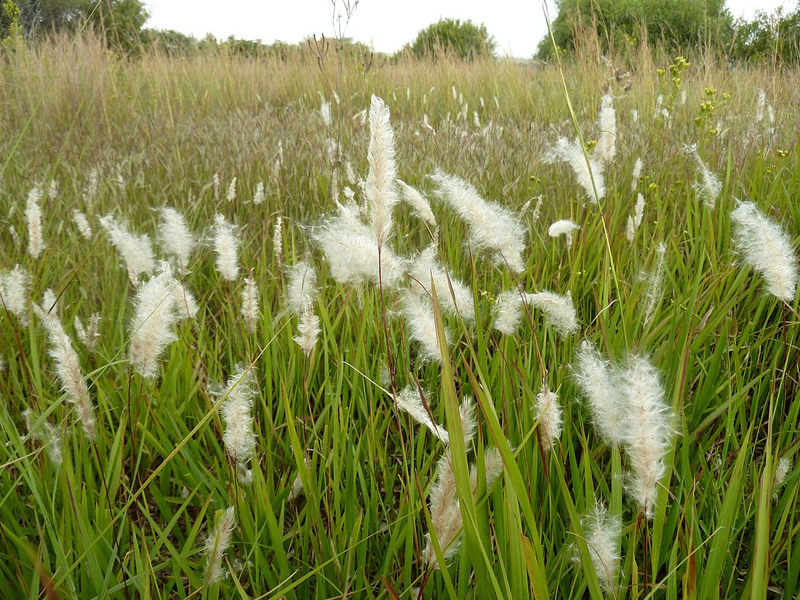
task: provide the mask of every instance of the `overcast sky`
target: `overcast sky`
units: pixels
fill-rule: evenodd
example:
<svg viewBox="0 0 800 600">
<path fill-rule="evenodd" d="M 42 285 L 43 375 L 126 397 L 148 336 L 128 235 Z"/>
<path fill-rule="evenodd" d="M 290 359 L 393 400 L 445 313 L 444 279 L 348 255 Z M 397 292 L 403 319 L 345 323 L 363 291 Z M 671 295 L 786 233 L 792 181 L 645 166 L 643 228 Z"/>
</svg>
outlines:
<svg viewBox="0 0 800 600">
<path fill-rule="evenodd" d="M 360 0 L 345 33 L 347 37 L 366 43 L 378 51 L 392 53 L 414 39 L 418 31 L 442 18 L 469 20 L 476 24 L 483 23 L 497 42 L 499 53 L 519 57 L 529 57 L 534 54 L 538 41 L 547 33 L 541 1 L 497 0 Z M 200 38 L 209 33 L 222 40 L 232 35 L 240 39 L 261 40 L 267 44 L 277 40 L 293 43 L 301 41 L 312 34 L 333 36 L 331 0 L 172 0 L 143 0 L 151 14 L 147 27 L 176 30 Z M 751 17 L 756 7 L 769 12 L 782 5 L 788 10 L 794 6 L 794 0 L 728 0 L 727 5 L 735 16 Z M 342 0 L 335 0 L 341 13 Z"/>
</svg>

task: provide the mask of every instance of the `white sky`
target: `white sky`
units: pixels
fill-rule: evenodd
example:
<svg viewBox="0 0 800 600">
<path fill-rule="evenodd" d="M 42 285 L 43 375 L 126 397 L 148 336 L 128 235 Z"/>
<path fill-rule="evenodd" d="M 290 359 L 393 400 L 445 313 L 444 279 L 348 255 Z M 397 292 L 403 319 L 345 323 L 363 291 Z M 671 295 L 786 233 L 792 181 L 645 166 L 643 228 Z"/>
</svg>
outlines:
<svg viewBox="0 0 800 600">
<path fill-rule="evenodd" d="M 417 32 L 442 18 L 469 20 L 476 24 L 483 23 L 497 42 L 499 54 L 521 57 L 532 57 L 539 41 L 547 33 L 541 0 L 520 1 L 516 0 L 361 0 L 345 32 L 346 36 L 370 45 L 377 51 L 393 53 L 416 37 Z M 183 0 L 143 0 L 151 15 L 147 27 L 176 30 L 202 39 L 208 33 L 223 39 L 232 35 L 240 39 L 261 40 L 267 44 L 277 40 L 296 44 L 312 34 L 335 35 L 331 19 L 331 0 Z M 756 8 L 770 12 L 782 4 L 788 12 L 794 5 L 794 0 L 758 0 L 757 6 L 752 0 L 728 0 L 727 4 L 734 16 L 751 17 Z M 335 0 L 341 13 L 342 0 Z"/>
</svg>

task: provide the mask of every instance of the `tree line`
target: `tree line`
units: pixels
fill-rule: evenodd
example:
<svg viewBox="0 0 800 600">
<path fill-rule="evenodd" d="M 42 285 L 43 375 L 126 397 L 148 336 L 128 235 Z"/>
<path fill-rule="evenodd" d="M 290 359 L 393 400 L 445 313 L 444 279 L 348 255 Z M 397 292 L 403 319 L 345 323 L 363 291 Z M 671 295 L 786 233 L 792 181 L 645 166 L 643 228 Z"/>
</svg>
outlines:
<svg viewBox="0 0 800 600">
<path fill-rule="evenodd" d="M 546 60 L 553 58 L 555 50 L 568 54 L 575 50 L 577 41 L 588 33 L 607 50 L 618 51 L 644 43 L 661 45 L 669 50 L 686 53 L 698 48 L 713 51 L 732 60 L 774 60 L 787 63 L 800 63 L 800 0 L 792 11 L 769 14 L 758 12 L 752 20 L 734 19 L 723 0 L 555 0 L 556 15 L 552 22 L 552 38 L 549 34 L 539 42 L 536 58 Z M 265 43 L 231 37 L 220 41 L 211 36 L 199 40 L 176 31 L 148 29 L 144 27 L 149 15 L 142 0 L 0 0 L 0 39 L 19 37 L 35 42 L 56 32 L 79 32 L 88 28 L 101 33 L 111 49 L 126 55 L 135 55 L 154 48 L 171 55 L 185 56 L 214 49 L 251 57 L 269 56 L 288 59 L 306 51 L 306 44 Z M 424 29 L 394 56 L 436 57 L 445 54 L 468 60 L 494 55 L 496 43 L 484 25 L 452 19 L 443 19 Z M 336 40 L 336 48 L 363 57 L 372 55 L 368 46 L 349 40 Z"/>
</svg>

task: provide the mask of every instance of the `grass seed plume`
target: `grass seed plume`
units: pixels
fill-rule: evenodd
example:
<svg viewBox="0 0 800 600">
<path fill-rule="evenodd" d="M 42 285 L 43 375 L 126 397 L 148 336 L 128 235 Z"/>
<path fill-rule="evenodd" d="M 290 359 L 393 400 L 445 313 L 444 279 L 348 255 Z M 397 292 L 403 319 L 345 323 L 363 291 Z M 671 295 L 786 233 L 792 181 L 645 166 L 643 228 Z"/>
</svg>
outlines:
<svg viewBox="0 0 800 600">
<path fill-rule="evenodd" d="M 795 254 L 789 237 L 779 224 L 762 214 L 753 202 L 738 202 L 731 214 L 733 225 L 733 241 L 737 250 L 748 264 L 764 277 L 769 292 L 784 302 L 791 303 L 795 297 L 798 279 L 798 260 Z"/>
<path fill-rule="evenodd" d="M 496 267 L 506 265 L 515 273 L 521 273 L 525 267 L 524 254 L 526 231 L 517 215 L 497 203 L 484 200 L 472 185 L 459 178 L 437 170 L 430 176 L 436 184 L 442 198 L 469 225 L 470 245 L 477 250 L 489 252 Z"/>
</svg>

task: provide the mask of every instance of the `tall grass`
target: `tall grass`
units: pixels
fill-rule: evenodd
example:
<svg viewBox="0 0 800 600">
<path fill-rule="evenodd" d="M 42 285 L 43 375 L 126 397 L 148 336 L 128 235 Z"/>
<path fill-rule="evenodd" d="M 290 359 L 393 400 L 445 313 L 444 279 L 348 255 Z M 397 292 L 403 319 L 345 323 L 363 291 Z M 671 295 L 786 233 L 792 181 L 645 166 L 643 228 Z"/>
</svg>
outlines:
<svg viewBox="0 0 800 600">
<path fill-rule="evenodd" d="M 615 96 L 618 153 L 604 175 L 608 194 L 597 204 L 587 203 L 568 166 L 544 162 L 559 137 L 576 138 L 556 68 L 503 62 L 408 62 L 374 65 L 249 60 L 223 55 L 121 61 L 88 36 L 15 51 L 0 66 L 2 125 L 0 267 L 6 274 L 18 264 L 30 274 L 30 299 L 54 289 L 63 326 L 100 312 L 99 338 L 92 352 L 74 342 L 94 407 L 95 443 L 74 425 L 70 400 L 62 393 L 46 331 L 28 303 L 24 317 L 0 309 L 0 465 L 0 595 L 5 598 L 359 597 L 384 598 L 602 597 L 633 598 L 793 597 L 799 592 L 798 469 L 794 465 L 777 488 L 772 481 L 779 459 L 797 460 L 800 438 L 798 298 L 780 303 L 734 251 L 730 215 L 737 199 L 750 200 L 787 230 L 796 253 L 800 233 L 797 71 L 734 70 L 702 56 L 672 84 L 669 57 L 647 53 L 620 66 L 586 55 L 563 67 L 567 87 L 584 140 L 598 140 L 596 117 L 604 91 Z M 364 199 L 347 170 L 366 178 L 369 131 L 365 117 L 373 93 L 392 111 L 398 176 L 431 199 L 438 230 L 438 256 L 452 277 L 472 287 L 475 324 L 441 312 L 438 283 L 431 302 L 443 361 L 430 363 L 410 337 L 399 294 L 371 285 L 338 285 L 311 236 L 349 190 Z M 625 491 L 629 457 L 600 436 L 571 368 L 584 338 L 612 365 L 645 355 L 659 375 L 675 428 L 650 520 Z M 197 300 L 197 315 L 171 326 L 176 339 L 158 359 L 158 376 L 143 379 L 129 361 L 136 288 L 98 221 L 109 212 L 156 241 L 163 206 L 178 209 L 201 243 L 174 275 Z M 430 176 L 437 168 L 470 182 L 482 196 L 518 213 L 528 232 L 524 269 L 517 275 L 470 248 L 468 227 L 436 195 Z M 515 289 L 572 296 L 581 331 L 563 339 L 529 306 L 515 335 L 502 335 L 490 326 L 496 296 Z M 433 521 L 428 501 L 443 453 L 449 451 L 465 544 L 449 563 L 432 535 L 439 571 L 422 559 Z M 248 466 L 226 451 L 222 384 L 241 368 L 255 393 L 251 412 L 257 441 Z M 318 295 L 310 302 L 321 333 L 308 354 L 294 340 L 297 318 L 285 304 L 291 276 L 286 266 L 308 259 L 316 267 Z M 435 232 L 401 203 L 394 209 L 393 250 L 404 257 L 423 252 Z M 600 571 L 592 522 L 599 501 L 621 525 L 619 570 Z M 393 392 L 408 385 L 427 391 L 426 411 L 450 433 L 450 449 L 394 406 Z M 213 241 L 216 214 L 238 227 L 240 276 L 228 281 L 216 271 Z M 26 198 L 35 184 L 45 189 L 56 179 L 58 195 L 41 201 L 44 248 L 37 259 L 27 254 Z M 536 395 L 545 387 L 558 395 L 564 428 L 549 452 L 541 430 Z M 714 208 L 705 207 L 691 145 L 724 185 Z M 478 430 L 470 445 L 462 438 L 458 407 L 467 394 L 477 402 Z M 259 315 L 252 330 L 240 307 L 246 276 L 257 284 Z M 547 231 L 560 218 L 577 222 L 570 246 Z M 647 202 L 632 243 L 625 234 L 640 191 Z M 504 462 L 499 483 L 485 486 L 492 447 Z M 776 119 L 756 121 L 759 89 L 764 89 Z M 87 241 L 71 218 L 75 209 L 87 214 L 93 233 Z M 322 121 L 319 93 L 331 103 L 331 126 Z M 631 187 L 635 159 L 644 161 L 641 180 Z M 61 463 L 52 460 L 53 434 L 61 447 Z M 265 202 L 250 202 L 263 181 Z M 224 197 L 235 176 L 236 200 Z M 252 470 L 252 483 L 241 482 L 242 469 Z M 540 209 L 522 209 L 541 195 Z M 443 344 L 446 325 L 454 344 Z"/>
</svg>

